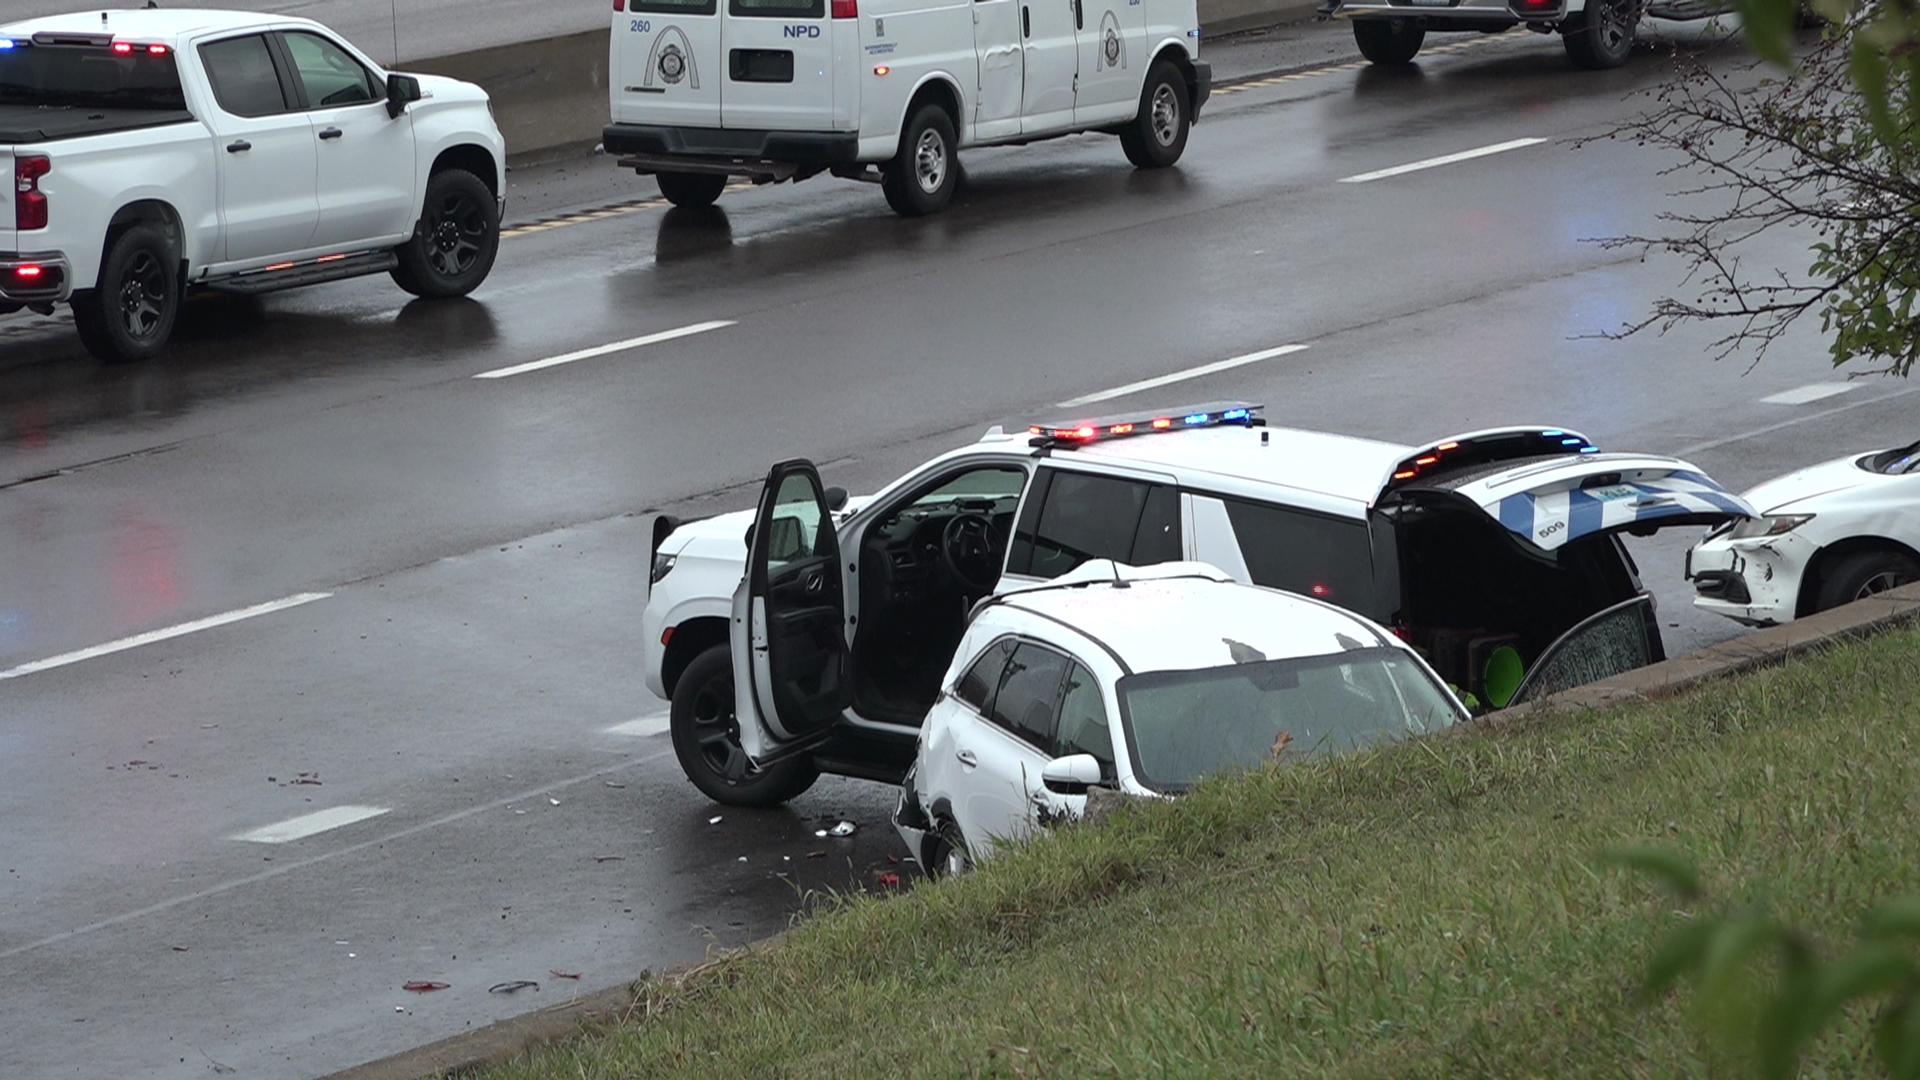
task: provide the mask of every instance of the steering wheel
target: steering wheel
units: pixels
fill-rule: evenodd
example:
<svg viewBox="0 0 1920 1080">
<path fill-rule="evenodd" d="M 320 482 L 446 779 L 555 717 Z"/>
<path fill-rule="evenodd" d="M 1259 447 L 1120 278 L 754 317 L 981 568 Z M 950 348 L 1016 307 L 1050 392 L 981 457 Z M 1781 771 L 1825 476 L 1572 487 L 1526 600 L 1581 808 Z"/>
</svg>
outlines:
<svg viewBox="0 0 1920 1080">
<path fill-rule="evenodd" d="M 940 551 L 943 564 L 951 575 L 970 590 L 983 594 L 991 592 L 997 579 L 998 559 L 994 547 L 991 522 L 984 514 L 965 512 L 952 517 L 943 529 Z"/>
</svg>

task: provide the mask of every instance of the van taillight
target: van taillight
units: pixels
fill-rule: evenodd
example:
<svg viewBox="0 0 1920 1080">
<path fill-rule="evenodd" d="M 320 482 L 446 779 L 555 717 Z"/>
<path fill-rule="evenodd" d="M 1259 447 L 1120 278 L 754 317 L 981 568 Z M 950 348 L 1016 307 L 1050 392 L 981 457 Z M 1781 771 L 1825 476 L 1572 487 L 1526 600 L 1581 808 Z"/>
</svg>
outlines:
<svg viewBox="0 0 1920 1080">
<path fill-rule="evenodd" d="M 616 12 L 621 12 L 625 10 L 625 0 L 613 0 L 613 10 Z"/>
<path fill-rule="evenodd" d="M 19 230 L 35 230 L 47 227 L 49 219 L 48 199 L 38 188 L 39 178 L 50 171 L 50 159 L 42 155 L 23 155 L 15 157 L 15 228 Z"/>
<path fill-rule="evenodd" d="M 835 19 L 853 19 L 858 17 L 858 11 L 857 0 L 831 0 L 831 17 Z"/>
</svg>

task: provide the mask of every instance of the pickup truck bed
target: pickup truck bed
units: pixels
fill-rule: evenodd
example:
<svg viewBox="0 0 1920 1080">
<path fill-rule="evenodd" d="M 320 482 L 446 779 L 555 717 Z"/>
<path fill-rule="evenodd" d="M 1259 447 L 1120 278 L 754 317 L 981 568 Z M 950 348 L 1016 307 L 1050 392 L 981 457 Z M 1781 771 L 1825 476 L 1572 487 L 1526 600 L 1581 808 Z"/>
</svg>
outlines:
<svg viewBox="0 0 1920 1080">
<path fill-rule="evenodd" d="M 57 107 L 0 104 L 0 144 L 24 145 L 82 136 L 122 132 L 195 121 L 194 115 L 185 110 L 164 110 L 109 108 Z"/>
</svg>

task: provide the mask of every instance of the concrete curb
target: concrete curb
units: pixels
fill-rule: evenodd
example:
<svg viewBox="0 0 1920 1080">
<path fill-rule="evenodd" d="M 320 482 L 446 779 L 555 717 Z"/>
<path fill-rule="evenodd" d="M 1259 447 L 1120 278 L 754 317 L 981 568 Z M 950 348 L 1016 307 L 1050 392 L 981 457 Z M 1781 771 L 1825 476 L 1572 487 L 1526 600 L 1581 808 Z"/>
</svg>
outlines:
<svg viewBox="0 0 1920 1080">
<path fill-rule="evenodd" d="M 491 95 L 496 121 L 507 141 L 510 163 L 517 166 L 584 152 L 599 142 L 609 115 L 608 76 L 611 27 L 412 61 L 400 65 L 405 70 L 453 77 L 480 85 Z M 1319 0 L 1198 0 L 1204 38 L 1249 31 L 1305 19 L 1313 15 Z"/>
<path fill-rule="evenodd" d="M 1553 695 L 1466 726 L 1465 732 L 1488 730 L 1551 712 L 1573 709 L 1592 710 L 1628 702 L 1657 700 L 1670 697 L 1707 682 L 1779 663 L 1838 641 L 1852 640 L 1920 620 L 1920 582 L 1783 625 L 1767 628 L 1726 642 Z"/>
<path fill-rule="evenodd" d="M 321 1080 L 422 1080 L 427 1077 L 467 1073 L 505 1060 L 532 1047 L 566 1038 L 590 1024 L 618 1021 L 629 1014 L 639 994 L 633 983 L 589 993 L 571 1001 L 468 1031 L 405 1052 L 328 1075 Z"/>
</svg>

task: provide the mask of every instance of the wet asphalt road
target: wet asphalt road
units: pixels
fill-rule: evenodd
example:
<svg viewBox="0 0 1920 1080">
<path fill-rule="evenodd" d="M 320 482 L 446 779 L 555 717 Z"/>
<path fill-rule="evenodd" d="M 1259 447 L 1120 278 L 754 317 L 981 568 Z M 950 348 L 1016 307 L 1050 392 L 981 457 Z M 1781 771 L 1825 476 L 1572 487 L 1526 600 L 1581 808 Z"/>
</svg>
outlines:
<svg viewBox="0 0 1920 1080">
<path fill-rule="evenodd" d="M 1555 41 L 1518 34 L 1425 57 L 1415 73 L 1330 70 L 1216 96 L 1176 171 L 1133 172 L 1111 138 L 1092 136 L 967 155 L 968 183 L 952 212 L 923 222 L 894 219 L 874 188 L 835 181 L 731 193 L 709 214 L 649 206 L 652 188 L 598 160 L 516 174 L 510 224 L 611 207 L 507 238 L 494 277 L 467 303 L 411 304 L 383 278 L 329 285 L 254 302 L 195 302 L 173 354 L 148 366 L 107 370 L 86 359 L 62 317 L 0 320 L 0 670 L 283 598 L 304 601 L 269 614 L 0 682 L 0 1076 L 313 1077 L 778 930 L 814 894 L 867 887 L 902 869 L 881 786 L 828 779 L 784 811 L 718 810 L 681 780 L 637 663 L 649 513 L 707 513 L 748 504 L 769 461 L 804 454 L 850 490 L 866 490 L 996 422 L 1031 417 L 1056 402 L 1291 342 L 1310 348 L 1110 404 L 1246 397 L 1268 403 L 1271 421 L 1408 441 L 1510 422 L 1562 423 L 1613 447 L 1683 454 L 1736 488 L 1796 466 L 1912 436 L 1913 387 L 1876 381 L 1800 406 L 1761 399 L 1836 378 L 1811 326 L 1765 358 L 1711 359 L 1706 329 L 1614 341 L 1599 338 L 1678 285 L 1677 265 L 1598 248 L 1584 238 L 1652 229 L 1674 183 L 1631 144 L 1573 145 L 1635 109 L 1668 62 L 1649 51 L 1618 73 L 1574 74 Z M 1737 632 L 1688 608 L 1677 536 L 1633 542 L 1675 652 Z M 731 326 L 495 380 L 473 375 L 710 320 Z M 1365 183 L 1341 179 L 1523 137 L 1543 144 Z M 355 821 L 281 844 L 240 838 L 321 810 Z M 1304 49 L 1345 49 L 1341 27 L 1303 27 Z M 850 840 L 814 836 L 842 818 L 861 826 Z M 1770 255 L 1796 269 L 1807 255 L 1784 239 Z M 400 990 L 416 978 L 451 984 L 429 995 Z M 487 988 L 523 978 L 541 986 L 507 995 Z"/>
</svg>

